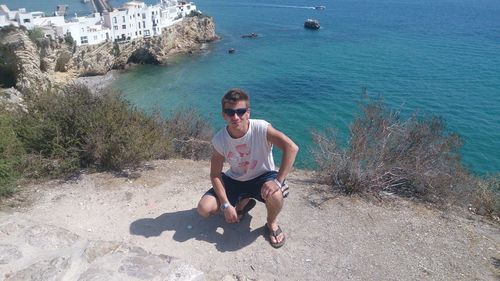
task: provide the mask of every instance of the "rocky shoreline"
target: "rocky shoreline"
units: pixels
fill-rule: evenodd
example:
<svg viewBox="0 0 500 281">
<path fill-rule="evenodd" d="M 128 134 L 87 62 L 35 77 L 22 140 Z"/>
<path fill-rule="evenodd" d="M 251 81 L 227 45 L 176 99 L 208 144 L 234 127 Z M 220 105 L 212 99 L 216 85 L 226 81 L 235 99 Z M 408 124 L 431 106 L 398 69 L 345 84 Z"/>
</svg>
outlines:
<svg viewBox="0 0 500 281">
<path fill-rule="evenodd" d="M 71 82 L 82 82 L 91 87 L 108 85 L 116 74 L 110 70 L 126 69 L 129 64 L 167 64 L 173 56 L 180 54 L 196 53 L 202 49 L 205 43 L 217 40 L 213 18 L 202 15 L 192 17 L 188 17 L 179 23 L 169 27 L 158 37 L 143 38 L 123 43 L 108 42 L 98 45 L 85 46 L 77 47 L 66 42 L 44 39 L 32 41 L 27 31 L 20 29 L 3 29 L 0 33 L 0 56 L 3 60 L 0 71 L 4 77 L 11 77 L 11 80 L 0 81 L 6 88 L 13 87 L 22 93 L 30 91 L 44 91 L 62 86 Z"/>
</svg>

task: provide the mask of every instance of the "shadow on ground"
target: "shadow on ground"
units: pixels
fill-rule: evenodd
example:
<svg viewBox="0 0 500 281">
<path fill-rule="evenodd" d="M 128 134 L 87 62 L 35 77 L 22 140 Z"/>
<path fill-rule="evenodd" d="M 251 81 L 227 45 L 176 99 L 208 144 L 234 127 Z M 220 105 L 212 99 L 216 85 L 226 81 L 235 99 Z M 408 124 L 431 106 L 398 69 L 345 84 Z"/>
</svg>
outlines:
<svg viewBox="0 0 500 281">
<path fill-rule="evenodd" d="M 173 238 L 175 241 L 184 242 L 190 239 L 194 239 L 208 242 L 214 244 L 217 250 L 222 252 L 231 251 L 236 251 L 247 246 L 256 240 L 259 236 L 264 235 L 265 225 L 259 228 L 252 230 L 250 227 L 251 215 L 247 215 L 239 224 L 230 224 L 226 223 L 222 216 L 217 215 L 204 219 L 199 216 L 194 208 L 193 209 L 180 211 L 169 213 L 165 213 L 155 218 L 141 218 L 131 223 L 129 232 L 133 235 L 143 236 L 147 238 L 160 236 L 165 231 L 174 231 Z"/>
</svg>

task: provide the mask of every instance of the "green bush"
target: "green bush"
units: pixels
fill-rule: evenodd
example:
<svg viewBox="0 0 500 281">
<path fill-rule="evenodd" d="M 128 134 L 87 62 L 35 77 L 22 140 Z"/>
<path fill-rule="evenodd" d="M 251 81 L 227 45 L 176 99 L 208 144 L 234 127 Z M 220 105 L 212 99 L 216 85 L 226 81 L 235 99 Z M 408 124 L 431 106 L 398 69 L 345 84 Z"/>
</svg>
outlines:
<svg viewBox="0 0 500 281">
<path fill-rule="evenodd" d="M 67 33 L 64 37 L 64 39 L 65 43 L 71 46 L 75 45 L 73 44 L 75 43 L 73 38 L 70 33 Z"/>
<path fill-rule="evenodd" d="M 197 151 L 210 149 L 208 141 L 211 131 L 207 123 L 193 111 L 185 111 L 181 114 L 175 114 L 173 119 L 165 120 L 158 115 L 150 116 L 132 106 L 116 92 L 109 90 L 94 94 L 83 85 L 71 85 L 56 93 L 50 92 L 28 97 L 28 112 L 21 115 L 16 127 L 18 135 L 29 155 L 23 168 L 26 175 L 30 177 L 57 176 L 78 171 L 82 168 L 95 168 L 101 170 L 118 170 L 137 166 L 145 160 L 182 156 L 201 158 L 206 155 Z M 205 144 L 190 155 L 183 153 L 186 149 L 173 144 L 177 139 L 186 140 Z M 192 142 L 187 142 L 184 146 L 192 145 Z"/>
<path fill-rule="evenodd" d="M 106 169 L 119 169 L 138 165 L 141 161 L 151 159 L 165 158 L 171 155 L 169 150 L 170 144 L 170 139 L 163 132 L 160 122 L 133 107 L 127 102 L 119 97 L 118 93 L 108 93 L 102 97 L 101 104 L 95 110 L 94 115 L 90 124 L 87 128 L 83 157 L 87 166 L 94 164 Z"/>
<path fill-rule="evenodd" d="M 28 35 L 31 40 L 36 43 L 38 42 L 36 41 L 43 39 L 45 35 L 43 29 L 39 28 L 40 27 L 36 27 L 31 30 L 28 31 Z"/>
<path fill-rule="evenodd" d="M 201 12 L 196 10 L 192 10 L 189 14 L 186 15 L 186 17 L 201 17 L 199 18 L 208 17 L 206 16 L 202 13 Z"/>
<path fill-rule="evenodd" d="M 24 151 L 20 142 L 17 138 L 14 129 L 14 123 L 10 114 L 3 109 L 0 109 L 0 196 L 10 195 L 14 191 L 15 183 L 19 176 L 18 169 L 19 166 L 23 160 L 24 156 Z"/>
<path fill-rule="evenodd" d="M 12 193 L 17 179 L 21 176 L 27 178 L 50 178 L 62 176 L 77 172 L 84 168 L 103 170 L 118 170 L 137 167 L 143 160 L 160 159 L 175 157 L 186 157 L 194 159 L 207 158 L 210 154 L 210 140 L 212 131 L 208 123 L 199 113 L 192 109 L 184 108 L 165 121 L 157 112 L 152 116 L 148 115 L 132 106 L 115 91 L 109 90 L 93 93 L 85 86 L 75 84 L 56 91 L 41 93 L 25 93 L 26 109 L 14 112 L 0 111 L 0 196 Z"/>
</svg>

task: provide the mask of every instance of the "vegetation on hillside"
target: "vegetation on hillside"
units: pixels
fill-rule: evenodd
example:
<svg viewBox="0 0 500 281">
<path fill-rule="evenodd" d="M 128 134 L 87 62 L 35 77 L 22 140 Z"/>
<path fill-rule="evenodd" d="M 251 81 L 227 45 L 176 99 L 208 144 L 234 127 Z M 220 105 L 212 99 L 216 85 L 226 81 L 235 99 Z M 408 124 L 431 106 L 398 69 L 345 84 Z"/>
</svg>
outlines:
<svg viewBox="0 0 500 281">
<path fill-rule="evenodd" d="M 500 211 L 500 192 L 498 175 L 485 179 L 472 176 L 462 165 L 459 152 L 462 143 L 458 135 L 446 131 L 444 121 L 436 117 L 419 117 L 415 114 L 406 119 L 402 118 L 398 112 L 388 110 L 381 101 L 372 101 L 362 105 L 362 113 L 351 125 L 348 147 L 340 147 L 333 131 L 322 133 L 312 133 L 316 146 L 313 150 L 318 172 L 323 180 L 334 188 L 348 194 L 358 193 L 379 196 L 382 192 L 391 193 L 446 205 L 454 204 L 467 205 L 483 214 L 498 215 Z"/>
<path fill-rule="evenodd" d="M 209 139 L 212 133 L 210 126 L 197 112 L 184 110 L 176 114 L 170 119 L 164 119 L 157 113 L 151 116 L 133 107 L 117 93 L 111 90 L 94 94 L 84 85 L 70 85 L 60 91 L 26 95 L 27 111 L 21 110 L 14 112 L 2 111 L 0 118 L 1 129 L 0 140 L 0 152 L 2 159 L 0 166 L 0 194 L 10 194 L 17 177 L 34 178 L 60 177 L 76 173 L 83 169 L 120 171 L 124 169 L 137 167 L 143 160 L 162 159 L 173 157 L 190 157 L 197 160 L 209 155 L 210 148 Z"/>
<path fill-rule="evenodd" d="M 139 110 L 120 97 L 119 93 L 109 89 L 94 94 L 84 85 L 69 85 L 61 90 L 42 93 L 25 93 L 26 109 L 15 111 L 0 110 L 0 195 L 12 194 L 17 178 L 46 178 L 66 176 L 87 169 L 102 171 L 118 171 L 139 166 L 143 161 L 176 157 L 195 159 L 207 159 L 210 155 L 211 127 L 199 113 L 189 108 L 181 108 L 168 119 L 162 118 L 158 112 L 149 115 Z M 462 205 L 484 215 L 500 215 L 500 174 L 482 178 L 470 174 L 462 165 L 459 152 L 462 142 L 458 136 L 447 131 L 443 120 L 436 117 L 418 117 L 416 113 L 405 119 L 397 112 L 389 111 L 381 101 L 364 103 L 360 116 L 352 123 L 347 147 L 339 146 L 334 133 L 314 133 L 315 147 L 313 151 L 317 165 L 316 169 L 321 178 L 335 189 L 348 194 L 368 194 L 378 197 L 382 194 L 396 194 L 442 205 Z"/>
</svg>

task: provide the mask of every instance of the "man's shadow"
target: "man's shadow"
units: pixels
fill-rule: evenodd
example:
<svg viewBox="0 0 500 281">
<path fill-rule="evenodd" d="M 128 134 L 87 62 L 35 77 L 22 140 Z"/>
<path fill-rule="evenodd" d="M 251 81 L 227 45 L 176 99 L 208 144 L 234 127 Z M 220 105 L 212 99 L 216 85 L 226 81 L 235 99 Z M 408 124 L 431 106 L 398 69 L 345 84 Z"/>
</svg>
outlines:
<svg viewBox="0 0 500 281">
<path fill-rule="evenodd" d="M 139 235 L 147 238 L 155 236 L 160 236 L 163 231 L 175 231 L 173 238 L 175 241 L 182 242 L 192 239 L 202 240 L 210 243 L 215 244 L 216 249 L 222 252 L 229 251 L 235 251 L 245 247 L 253 242 L 260 236 L 264 234 L 265 226 L 252 230 L 250 227 L 251 215 L 247 214 L 238 224 L 227 224 L 221 215 L 212 216 L 206 219 L 199 216 L 195 208 L 191 209 L 169 213 L 165 213 L 155 218 L 141 218 L 131 223 L 129 232 L 133 235 Z"/>
</svg>

